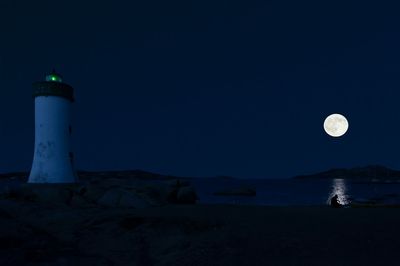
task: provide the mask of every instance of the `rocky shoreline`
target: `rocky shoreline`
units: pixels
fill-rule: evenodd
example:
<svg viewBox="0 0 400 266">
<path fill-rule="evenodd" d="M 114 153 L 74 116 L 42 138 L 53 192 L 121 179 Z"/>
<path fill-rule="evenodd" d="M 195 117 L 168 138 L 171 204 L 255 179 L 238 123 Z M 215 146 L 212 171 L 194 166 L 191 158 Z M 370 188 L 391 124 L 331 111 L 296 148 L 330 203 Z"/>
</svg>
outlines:
<svg viewBox="0 0 400 266">
<path fill-rule="evenodd" d="M 400 245 L 400 234 L 397 229 L 400 222 L 400 210 L 397 206 L 373 208 L 369 207 L 334 209 L 324 206 L 302 207 L 281 207 L 222 205 L 195 205 L 197 196 L 188 179 L 159 176 L 136 177 L 124 175 L 105 174 L 101 177 L 88 173 L 79 184 L 43 185 L 21 183 L 24 179 L 1 190 L 0 197 L 0 265 L 27 266 L 52 265 L 95 266 L 110 265 L 166 266 L 209 265 L 218 266 L 231 265 L 392 265 L 400 259 L 396 248 Z M 8 176 L 11 181 L 16 179 L 12 176 Z"/>
<path fill-rule="evenodd" d="M 42 203 L 50 202 L 75 206 L 89 206 L 120 207 L 143 208 L 153 206 L 161 206 L 167 204 L 195 204 L 198 198 L 194 189 L 188 180 L 168 178 L 161 176 L 144 176 L 130 175 L 123 173 L 113 176 L 109 173 L 98 174 L 96 175 L 92 174 L 88 175 L 80 174 L 80 182 L 76 184 L 29 184 L 21 180 L 12 184 L 5 182 L 1 188 L 0 198 L 18 201 L 24 201 Z M 15 176 L 9 176 L 10 180 L 15 179 Z"/>
</svg>

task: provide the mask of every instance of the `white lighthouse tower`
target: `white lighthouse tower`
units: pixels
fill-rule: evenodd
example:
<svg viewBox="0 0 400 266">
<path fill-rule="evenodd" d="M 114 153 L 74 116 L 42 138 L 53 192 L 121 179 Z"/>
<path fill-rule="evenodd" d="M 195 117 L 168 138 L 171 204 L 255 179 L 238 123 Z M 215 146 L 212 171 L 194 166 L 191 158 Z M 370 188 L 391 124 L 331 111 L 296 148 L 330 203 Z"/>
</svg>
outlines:
<svg viewBox="0 0 400 266">
<path fill-rule="evenodd" d="M 62 81 L 62 77 L 54 71 L 45 77 L 45 81 L 37 82 L 33 83 L 33 96 L 35 99 L 35 143 L 33 161 L 28 183 L 72 183 L 77 181 L 77 176 L 74 170 L 73 163 L 73 153 L 71 147 L 71 135 L 72 131 L 71 120 L 71 105 L 74 100 L 72 87 Z"/>
</svg>

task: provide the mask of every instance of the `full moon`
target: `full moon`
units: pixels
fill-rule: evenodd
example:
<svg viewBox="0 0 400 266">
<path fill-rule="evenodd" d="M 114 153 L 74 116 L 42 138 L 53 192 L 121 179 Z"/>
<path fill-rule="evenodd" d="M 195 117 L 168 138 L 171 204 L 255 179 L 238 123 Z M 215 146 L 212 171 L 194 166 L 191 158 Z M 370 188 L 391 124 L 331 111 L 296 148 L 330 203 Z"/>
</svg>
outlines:
<svg viewBox="0 0 400 266">
<path fill-rule="evenodd" d="M 347 120 L 343 115 L 339 114 L 330 114 L 325 120 L 323 125 L 325 132 L 329 135 L 333 137 L 338 137 L 342 136 L 347 132 L 349 125 L 349 124 Z"/>
</svg>

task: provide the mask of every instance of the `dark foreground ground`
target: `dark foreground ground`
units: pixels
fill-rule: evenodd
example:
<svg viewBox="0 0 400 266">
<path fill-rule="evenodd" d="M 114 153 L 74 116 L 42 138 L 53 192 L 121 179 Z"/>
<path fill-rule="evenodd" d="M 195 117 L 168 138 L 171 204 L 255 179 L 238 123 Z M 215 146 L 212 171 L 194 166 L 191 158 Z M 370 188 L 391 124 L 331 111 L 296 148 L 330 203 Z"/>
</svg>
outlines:
<svg viewBox="0 0 400 266">
<path fill-rule="evenodd" d="M 125 208 L 103 208 L 96 206 L 70 206 L 59 204 L 27 202 L 23 204 L 4 199 L 0 203 L 0 265 L 178 265 L 329 265 L 400 265 L 400 208 L 365 208 L 331 209 L 327 207 L 282 207 L 171 205 L 139 209 Z"/>
</svg>

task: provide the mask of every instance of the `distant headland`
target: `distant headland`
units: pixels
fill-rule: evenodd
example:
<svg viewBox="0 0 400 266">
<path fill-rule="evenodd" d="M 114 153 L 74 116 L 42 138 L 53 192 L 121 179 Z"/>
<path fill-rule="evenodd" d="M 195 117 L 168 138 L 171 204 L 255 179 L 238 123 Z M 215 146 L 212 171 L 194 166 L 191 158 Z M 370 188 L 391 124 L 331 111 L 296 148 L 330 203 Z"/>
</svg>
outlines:
<svg viewBox="0 0 400 266">
<path fill-rule="evenodd" d="M 346 168 L 338 168 L 314 174 L 306 175 L 301 175 L 293 177 L 296 179 L 349 179 L 361 181 L 376 182 L 383 182 L 400 181 L 400 171 L 391 169 L 381 165 L 369 165 L 364 167 Z"/>
</svg>

